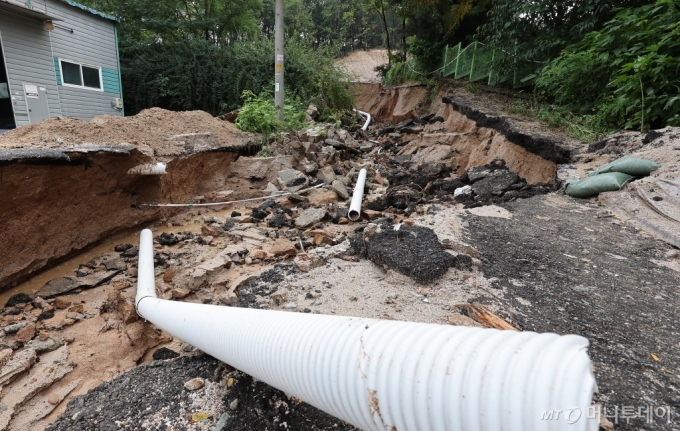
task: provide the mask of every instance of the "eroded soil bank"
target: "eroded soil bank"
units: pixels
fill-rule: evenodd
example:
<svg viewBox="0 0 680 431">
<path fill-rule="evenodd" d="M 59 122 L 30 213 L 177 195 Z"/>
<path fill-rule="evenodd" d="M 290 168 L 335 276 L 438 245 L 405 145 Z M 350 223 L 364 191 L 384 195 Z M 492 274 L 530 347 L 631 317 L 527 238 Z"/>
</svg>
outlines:
<svg viewBox="0 0 680 431">
<path fill-rule="evenodd" d="M 154 108 L 129 118 L 98 117 L 90 123 L 72 119 L 52 119 L 36 125 L 27 126 L 5 134 L 0 139 L 0 221 L 0 240 L 5 245 L 0 252 L 0 292 L 36 272 L 70 256 L 114 234 L 168 215 L 173 210 L 162 210 L 144 205 L 159 202 L 195 202 L 197 196 L 227 190 L 229 167 L 241 154 L 250 154 L 255 138 L 236 130 L 232 125 L 203 113 L 173 113 Z M 168 174 L 163 176 L 128 174 L 129 170 L 141 165 L 166 161 Z M 199 129 L 199 133 L 173 134 L 178 131 L 190 131 Z"/>
</svg>

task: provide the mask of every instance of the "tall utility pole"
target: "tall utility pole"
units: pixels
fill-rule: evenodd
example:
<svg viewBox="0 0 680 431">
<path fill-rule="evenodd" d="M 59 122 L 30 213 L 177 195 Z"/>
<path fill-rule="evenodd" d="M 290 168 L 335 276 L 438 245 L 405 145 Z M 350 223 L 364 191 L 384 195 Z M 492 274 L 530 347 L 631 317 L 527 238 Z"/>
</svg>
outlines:
<svg viewBox="0 0 680 431">
<path fill-rule="evenodd" d="M 279 120 L 284 121 L 284 42 L 284 0 L 276 0 L 275 13 L 275 53 L 276 57 L 275 62 L 275 104 Z"/>
</svg>

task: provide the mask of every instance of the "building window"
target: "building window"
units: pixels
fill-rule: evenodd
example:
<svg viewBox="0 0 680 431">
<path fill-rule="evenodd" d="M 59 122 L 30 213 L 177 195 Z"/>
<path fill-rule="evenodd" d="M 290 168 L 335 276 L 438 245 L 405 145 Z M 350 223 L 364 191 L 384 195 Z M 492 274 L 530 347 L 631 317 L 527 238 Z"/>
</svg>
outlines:
<svg viewBox="0 0 680 431">
<path fill-rule="evenodd" d="M 102 85 L 101 68 L 97 67 L 60 59 L 60 66 L 63 85 L 86 88 L 103 91 Z"/>
</svg>

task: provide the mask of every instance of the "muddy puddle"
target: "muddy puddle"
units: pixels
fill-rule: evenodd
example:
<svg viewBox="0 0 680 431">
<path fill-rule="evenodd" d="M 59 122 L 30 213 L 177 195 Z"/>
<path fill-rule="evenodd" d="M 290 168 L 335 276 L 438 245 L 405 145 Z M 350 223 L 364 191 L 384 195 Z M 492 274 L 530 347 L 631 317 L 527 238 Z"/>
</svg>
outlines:
<svg viewBox="0 0 680 431">
<path fill-rule="evenodd" d="M 50 280 L 64 276 L 78 268 L 80 264 L 87 262 L 105 253 L 113 253 L 115 245 L 128 243 L 136 245 L 139 241 L 139 233 L 143 227 L 138 227 L 127 232 L 115 235 L 84 251 L 48 269 L 37 274 L 7 290 L 0 292 L 0 304 L 4 305 L 12 296 L 21 293 L 26 293 L 31 297 Z M 200 233 L 203 225 L 203 217 L 207 216 L 219 218 L 226 218 L 234 211 L 245 211 L 246 206 L 242 204 L 230 204 L 223 207 L 205 207 L 188 210 L 172 218 L 172 220 L 180 221 L 182 226 L 174 226 L 171 221 L 157 222 L 148 227 L 153 230 L 154 234 L 183 232 Z M 255 201 L 255 205 L 259 202 Z"/>
</svg>

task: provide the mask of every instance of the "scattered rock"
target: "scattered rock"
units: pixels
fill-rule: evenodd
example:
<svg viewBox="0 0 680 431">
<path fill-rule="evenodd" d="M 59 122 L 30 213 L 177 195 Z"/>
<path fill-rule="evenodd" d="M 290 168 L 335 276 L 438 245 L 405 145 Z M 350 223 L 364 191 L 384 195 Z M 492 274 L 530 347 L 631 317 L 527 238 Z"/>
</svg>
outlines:
<svg viewBox="0 0 680 431">
<path fill-rule="evenodd" d="M 118 270 L 112 270 L 110 271 L 103 271 L 94 273 L 84 277 L 64 277 L 53 279 L 46 284 L 35 294 L 44 298 L 51 298 L 81 288 L 92 288 L 110 280 L 116 275 L 122 271 Z"/>
<path fill-rule="evenodd" d="M 120 253 L 125 251 L 128 249 L 133 247 L 133 245 L 131 244 L 119 244 L 114 247 L 114 251 Z"/>
<path fill-rule="evenodd" d="M 104 261 L 103 264 L 105 266 L 106 270 L 114 270 L 125 271 L 127 268 L 127 264 L 123 259 L 119 258 L 114 258 L 116 259 L 112 259 Z"/>
<path fill-rule="evenodd" d="M 57 297 L 54 302 L 54 306 L 58 309 L 65 309 L 69 307 L 72 303 L 72 302 L 62 297 Z"/>
<path fill-rule="evenodd" d="M 400 230 L 386 230 L 365 239 L 360 232 L 351 238 L 350 242 L 356 253 L 368 257 L 371 261 L 380 266 L 385 265 L 406 275 L 421 283 L 431 282 L 447 272 L 456 260 L 452 255 L 444 251 L 436 234 L 429 228 L 418 226 L 401 226 Z"/>
<path fill-rule="evenodd" d="M 14 295 L 10 297 L 8 301 L 6 302 L 5 307 L 14 307 L 15 305 L 22 304 L 26 304 L 31 302 L 31 300 L 30 296 L 25 293 L 20 293 Z"/>
<path fill-rule="evenodd" d="M 61 340 L 51 337 L 44 341 L 38 339 L 34 339 L 25 344 L 25 348 L 35 350 L 35 352 L 39 354 L 47 352 L 56 350 L 64 344 Z"/>
<path fill-rule="evenodd" d="M 337 192 L 333 190 L 319 189 L 314 189 L 309 191 L 307 200 L 311 205 L 315 206 L 319 206 L 326 205 L 332 203 L 337 202 L 338 198 Z"/>
<path fill-rule="evenodd" d="M 48 397 L 48 402 L 53 405 L 55 405 L 59 403 L 60 401 L 59 397 L 55 394 L 53 394 Z"/>
<path fill-rule="evenodd" d="M 204 387 L 205 383 L 203 379 L 201 378 L 195 378 L 188 381 L 184 384 L 184 388 L 188 390 L 189 391 L 195 391 Z"/>
<path fill-rule="evenodd" d="M 294 255 L 296 254 L 295 244 L 289 240 L 285 238 L 280 238 L 275 241 L 270 250 L 270 252 L 277 256 Z"/>
<path fill-rule="evenodd" d="M 166 347 L 161 347 L 153 352 L 152 357 L 155 360 L 168 360 L 176 358 L 180 356 L 177 352 Z"/>
<path fill-rule="evenodd" d="M 37 357 L 35 349 L 25 349 L 13 355 L 0 370 L 0 387 L 4 386 L 12 381 L 20 374 L 31 367 L 35 362 Z"/>
<path fill-rule="evenodd" d="M 134 246 L 130 248 L 119 254 L 123 257 L 133 258 L 137 256 L 139 251 L 138 247 Z"/>
<path fill-rule="evenodd" d="M 286 189 L 294 192 L 299 190 L 303 188 L 308 185 L 308 179 L 305 174 L 297 170 L 293 169 L 286 169 L 279 172 L 277 176 L 277 179 L 282 189 Z"/>
<path fill-rule="evenodd" d="M 182 299 L 190 295 L 191 293 L 192 292 L 188 289 L 182 288 L 176 288 L 172 290 L 172 298 L 175 299 Z"/>
<path fill-rule="evenodd" d="M 349 193 L 347 189 L 344 184 L 340 181 L 336 180 L 332 182 L 332 186 L 334 190 L 338 195 L 340 197 L 344 200 L 350 199 L 349 198 Z"/>
<path fill-rule="evenodd" d="M 296 266 L 299 271 L 304 272 L 308 272 L 313 269 L 323 266 L 326 262 L 318 256 L 301 253 L 297 255 L 293 262 Z"/>
<path fill-rule="evenodd" d="M 126 325 L 134 322 L 138 320 L 139 318 L 134 305 L 131 301 L 123 301 L 118 304 L 117 311 L 120 318 Z"/>
<path fill-rule="evenodd" d="M 157 238 L 157 242 L 161 245 L 165 246 L 169 246 L 177 244 L 180 240 L 172 233 L 163 233 Z"/>
<path fill-rule="evenodd" d="M 322 181 L 327 185 L 331 185 L 335 180 L 336 182 L 336 175 L 334 171 L 332 166 L 325 166 L 324 168 L 320 169 L 318 173 L 317 174 L 317 178 Z"/>
<path fill-rule="evenodd" d="M 322 220 L 327 213 L 326 208 L 311 208 L 302 212 L 297 219 L 295 223 L 297 227 L 301 228 L 305 228 L 313 225 L 317 223 Z"/>
<path fill-rule="evenodd" d="M 36 332 L 36 325 L 33 323 L 29 323 L 18 331 L 16 335 L 15 339 L 23 344 L 27 343 L 35 336 Z"/>
<path fill-rule="evenodd" d="M 21 323 L 17 323 L 9 325 L 4 327 L 3 330 L 5 334 L 12 334 L 17 332 L 28 325 L 28 322 L 19 322 Z"/>
</svg>

